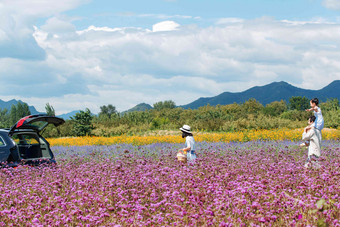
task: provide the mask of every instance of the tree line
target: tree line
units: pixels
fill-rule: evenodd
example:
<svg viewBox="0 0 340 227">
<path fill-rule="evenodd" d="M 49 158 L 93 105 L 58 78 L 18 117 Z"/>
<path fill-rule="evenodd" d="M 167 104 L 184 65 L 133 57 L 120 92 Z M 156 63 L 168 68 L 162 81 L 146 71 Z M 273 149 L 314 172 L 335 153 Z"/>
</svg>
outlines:
<svg viewBox="0 0 340 227">
<path fill-rule="evenodd" d="M 227 105 L 205 106 L 195 109 L 184 109 L 176 106 L 175 102 L 171 100 L 158 102 L 153 105 L 153 109 L 142 111 L 119 113 L 113 104 L 101 106 L 99 114 L 94 116 L 88 108 L 77 113 L 63 125 L 57 128 L 53 127 L 48 127 L 43 134 L 48 137 L 71 136 L 84 136 L 88 135 L 101 136 L 112 136 L 125 134 L 129 135 L 144 134 L 149 131 L 160 130 L 176 130 L 184 124 L 190 125 L 194 131 L 221 132 L 227 132 L 258 129 L 293 128 L 298 128 L 306 126 L 306 119 L 314 113 L 304 111 L 309 107 L 309 99 L 305 97 L 296 96 L 290 98 L 288 104 L 284 101 L 275 101 L 264 106 L 255 99 L 250 99 L 242 103 L 235 103 Z M 338 99 L 330 99 L 320 104 L 325 121 L 325 127 L 334 128 L 340 128 L 340 109 Z M 8 127 L 22 116 L 29 115 L 22 109 L 28 110 L 24 107 L 12 106 L 11 111 L 1 110 L 0 127 Z M 48 115 L 55 115 L 54 108 L 47 103 L 45 108 Z"/>
</svg>

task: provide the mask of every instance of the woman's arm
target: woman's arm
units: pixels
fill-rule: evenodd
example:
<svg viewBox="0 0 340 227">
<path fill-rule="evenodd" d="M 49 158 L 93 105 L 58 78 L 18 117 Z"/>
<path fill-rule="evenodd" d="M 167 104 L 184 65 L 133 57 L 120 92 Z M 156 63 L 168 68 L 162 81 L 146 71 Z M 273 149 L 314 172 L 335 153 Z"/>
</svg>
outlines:
<svg viewBox="0 0 340 227">
<path fill-rule="evenodd" d="M 192 150 L 191 149 L 191 147 L 186 147 L 188 148 L 183 148 L 182 150 L 187 152 L 188 151 Z"/>
<path fill-rule="evenodd" d="M 188 147 L 184 148 L 183 147 L 183 151 L 190 151 L 192 146 L 191 147 L 191 143 L 190 138 L 189 140 L 187 136 L 186 139 L 186 146 Z"/>
<path fill-rule="evenodd" d="M 315 130 L 312 129 L 308 130 L 309 131 L 303 133 L 302 137 L 302 141 L 306 141 L 312 139 L 310 138 L 314 135 L 314 131 Z"/>
</svg>

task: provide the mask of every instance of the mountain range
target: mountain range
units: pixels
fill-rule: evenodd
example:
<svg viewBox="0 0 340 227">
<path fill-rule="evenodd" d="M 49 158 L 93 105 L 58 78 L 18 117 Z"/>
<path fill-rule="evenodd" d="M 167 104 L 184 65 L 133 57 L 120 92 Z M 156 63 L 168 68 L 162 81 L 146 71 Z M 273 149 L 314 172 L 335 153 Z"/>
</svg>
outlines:
<svg viewBox="0 0 340 227">
<path fill-rule="evenodd" d="M 250 98 L 254 98 L 262 104 L 265 105 L 274 101 L 278 101 L 283 100 L 288 102 L 290 97 L 295 96 L 304 96 L 310 99 L 316 97 L 322 102 L 326 101 L 330 98 L 336 98 L 340 101 L 340 80 L 336 80 L 331 83 L 325 87 L 319 90 L 312 90 L 299 88 L 292 85 L 286 82 L 274 82 L 267 85 L 261 86 L 256 86 L 242 92 L 225 92 L 213 97 L 200 98 L 186 105 L 180 106 L 186 109 L 190 108 L 192 109 L 196 109 L 199 107 L 204 106 L 208 104 L 212 106 L 219 105 L 225 105 L 235 103 L 242 103 L 250 99 Z"/>
<path fill-rule="evenodd" d="M 250 99 L 250 98 L 254 98 L 261 103 L 265 105 L 274 101 L 278 101 L 283 100 L 288 103 L 290 97 L 295 96 L 304 96 L 310 99 L 316 97 L 322 102 L 326 101 L 330 98 L 336 98 L 340 101 L 340 80 L 336 80 L 331 83 L 325 87 L 319 90 L 302 89 L 294 86 L 286 82 L 275 82 L 262 86 L 256 86 L 242 92 L 225 92 L 213 97 L 203 97 L 196 100 L 186 105 L 178 106 L 187 109 L 196 109 L 202 106 L 209 105 L 213 106 L 218 105 L 225 105 L 235 103 L 242 103 Z M 143 111 L 149 109 L 153 109 L 151 105 L 145 103 L 141 103 L 126 111 L 122 112 L 123 115 L 128 112 L 139 111 Z M 23 101 L 14 99 L 6 102 L 0 99 L 0 109 L 6 109 L 10 110 L 11 106 Z M 70 117 L 75 115 L 80 110 L 78 110 L 58 116 L 66 119 L 70 119 Z M 32 114 L 36 114 L 41 113 L 36 110 L 34 106 L 28 106 Z"/>
<path fill-rule="evenodd" d="M 9 112 L 10 110 L 12 105 L 15 105 L 20 102 L 20 103 L 24 103 L 23 101 L 14 99 L 7 101 L 7 102 L 0 99 L 0 110 L 7 109 Z M 57 116 L 60 117 L 66 120 L 70 119 L 73 116 L 80 111 L 78 110 L 74 111 L 72 111 L 72 112 L 60 115 Z M 37 111 L 35 107 L 33 106 L 29 106 L 29 111 L 30 109 L 31 114 L 43 114 L 46 112 L 41 112 Z"/>
<path fill-rule="evenodd" d="M 9 112 L 10 110 L 12 106 L 12 105 L 16 105 L 18 102 L 23 103 L 24 103 L 23 101 L 19 100 L 12 99 L 12 100 L 7 101 L 7 102 L 0 99 L 0 109 L 7 109 Z M 29 106 L 29 111 L 30 109 L 31 114 L 39 114 L 39 113 L 34 106 Z"/>
</svg>

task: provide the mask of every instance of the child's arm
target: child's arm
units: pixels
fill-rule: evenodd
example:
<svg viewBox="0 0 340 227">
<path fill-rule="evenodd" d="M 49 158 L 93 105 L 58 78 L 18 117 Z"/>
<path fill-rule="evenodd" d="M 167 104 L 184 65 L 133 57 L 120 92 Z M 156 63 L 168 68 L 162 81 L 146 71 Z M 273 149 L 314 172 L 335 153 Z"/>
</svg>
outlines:
<svg viewBox="0 0 340 227">
<path fill-rule="evenodd" d="M 306 109 L 306 111 L 313 111 L 318 112 L 318 109 L 316 105 L 314 108 Z"/>
</svg>

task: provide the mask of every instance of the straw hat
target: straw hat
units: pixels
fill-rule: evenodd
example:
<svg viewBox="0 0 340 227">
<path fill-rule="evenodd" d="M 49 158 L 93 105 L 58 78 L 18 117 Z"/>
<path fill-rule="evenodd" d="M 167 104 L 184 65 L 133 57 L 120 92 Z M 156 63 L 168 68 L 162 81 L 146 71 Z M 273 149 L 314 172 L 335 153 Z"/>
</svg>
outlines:
<svg viewBox="0 0 340 227">
<path fill-rule="evenodd" d="M 188 125 L 183 125 L 183 127 L 179 129 L 181 130 L 181 131 L 189 133 L 193 133 L 191 131 L 191 127 Z"/>
</svg>

